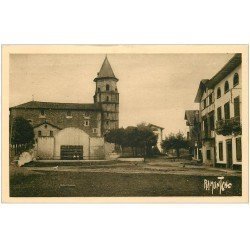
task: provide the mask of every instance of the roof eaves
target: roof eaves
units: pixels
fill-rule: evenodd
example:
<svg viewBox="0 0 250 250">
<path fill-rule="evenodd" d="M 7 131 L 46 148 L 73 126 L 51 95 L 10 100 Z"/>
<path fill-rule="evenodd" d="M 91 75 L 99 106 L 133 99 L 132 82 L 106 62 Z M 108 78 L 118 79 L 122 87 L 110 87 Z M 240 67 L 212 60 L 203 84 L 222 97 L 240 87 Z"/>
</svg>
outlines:
<svg viewBox="0 0 250 250">
<path fill-rule="evenodd" d="M 221 81 L 237 67 L 241 64 L 242 60 L 242 58 L 241 53 L 236 53 L 215 75 L 209 80 L 208 84 L 208 88 L 212 88 L 215 86 Z"/>
<path fill-rule="evenodd" d="M 42 122 L 32 127 L 34 128 L 38 127 L 42 125 L 47 124 L 60 130 L 61 130 L 63 129 L 53 124 L 46 121 Z"/>
</svg>

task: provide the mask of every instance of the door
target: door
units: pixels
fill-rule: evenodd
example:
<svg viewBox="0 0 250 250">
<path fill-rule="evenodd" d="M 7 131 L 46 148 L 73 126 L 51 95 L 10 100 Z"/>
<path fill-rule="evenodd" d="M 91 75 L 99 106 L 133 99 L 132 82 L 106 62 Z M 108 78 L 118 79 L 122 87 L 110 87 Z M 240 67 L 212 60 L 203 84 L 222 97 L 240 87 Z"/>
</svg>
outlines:
<svg viewBox="0 0 250 250">
<path fill-rule="evenodd" d="M 226 145 L 227 161 L 227 168 L 231 168 L 233 164 L 232 153 L 232 140 L 228 140 L 226 141 Z"/>
<path fill-rule="evenodd" d="M 61 159 L 64 160 L 82 160 L 83 158 L 83 146 L 79 145 L 62 145 L 61 148 Z"/>
</svg>

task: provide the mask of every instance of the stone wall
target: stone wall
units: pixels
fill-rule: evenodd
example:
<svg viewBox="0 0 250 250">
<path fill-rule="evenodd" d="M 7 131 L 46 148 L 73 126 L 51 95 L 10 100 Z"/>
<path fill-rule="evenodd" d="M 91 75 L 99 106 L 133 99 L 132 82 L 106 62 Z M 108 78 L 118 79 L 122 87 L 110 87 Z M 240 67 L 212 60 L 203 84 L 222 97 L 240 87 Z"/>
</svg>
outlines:
<svg viewBox="0 0 250 250">
<path fill-rule="evenodd" d="M 45 110 L 45 116 L 40 116 L 40 109 L 23 109 L 17 108 L 19 109 L 11 109 L 10 114 L 10 123 L 12 123 L 14 117 L 20 116 L 30 121 L 30 122 L 34 127 L 46 121 L 52 124 L 61 128 L 62 129 L 68 127 L 75 127 L 83 130 L 91 136 L 101 136 L 101 111 L 91 110 L 92 111 L 76 110 L 71 110 L 71 116 L 67 118 L 67 110 L 59 110 L 51 109 Z M 89 120 L 89 126 L 84 125 L 85 120 Z M 85 117 L 84 114 L 86 111 L 89 113 L 89 117 Z M 93 129 L 97 129 L 95 133 Z"/>
</svg>

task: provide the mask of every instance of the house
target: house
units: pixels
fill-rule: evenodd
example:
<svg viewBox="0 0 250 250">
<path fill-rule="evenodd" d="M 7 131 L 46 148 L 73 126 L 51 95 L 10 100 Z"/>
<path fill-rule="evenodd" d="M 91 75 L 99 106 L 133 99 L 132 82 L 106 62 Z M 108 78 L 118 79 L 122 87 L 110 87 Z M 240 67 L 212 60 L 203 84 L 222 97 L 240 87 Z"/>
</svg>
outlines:
<svg viewBox="0 0 250 250">
<path fill-rule="evenodd" d="M 161 145 L 161 144 L 163 140 L 163 132 L 164 128 L 153 124 L 149 124 L 148 126 L 152 129 L 155 135 L 157 135 L 157 143 L 156 145 L 158 149 L 161 152 L 159 153 L 163 153 L 163 149 Z"/>
<path fill-rule="evenodd" d="M 189 141 L 190 149 L 190 153 L 193 157 L 194 159 L 198 161 L 202 159 L 200 133 L 200 119 L 199 110 L 187 110 L 186 109 L 184 118 L 186 121 L 186 125 L 188 126 L 187 139 Z"/>
<path fill-rule="evenodd" d="M 200 116 L 201 128 L 200 139 L 201 137 L 201 147 L 203 163 L 207 165 L 211 165 L 215 166 L 216 161 L 215 160 L 215 146 L 214 117 L 214 93 L 213 89 L 208 89 L 207 85 L 209 81 L 208 79 L 203 79 L 200 83 L 198 91 L 195 100 L 195 102 L 199 103 Z"/>
<path fill-rule="evenodd" d="M 241 143 L 242 133 L 241 129 L 242 111 L 242 72 L 241 62 L 242 62 L 241 54 L 235 54 L 233 58 L 216 74 L 213 77 L 208 83 L 207 87 L 214 90 L 215 106 L 214 105 L 215 114 L 215 121 L 216 141 L 215 145 L 216 159 L 216 166 L 225 166 L 229 168 L 233 167 L 236 168 L 241 168 L 242 162 L 242 148 Z"/>
<path fill-rule="evenodd" d="M 206 164 L 211 164 L 214 166 L 223 166 L 229 168 L 235 167 L 240 168 L 242 164 L 241 127 L 242 108 L 241 107 L 242 100 L 241 65 L 241 54 L 235 54 L 228 63 L 209 80 L 202 80 L 200 83 L 195 100 L 195 102 L 199 103 L 201 120 L 202 153 L 203 157 L 203 162 Z"/>
<path fill-rule="evenodd" d="M 67 103 L 47 102 L 33 101 L 21 104 L 10 108 L 10 126 L 11 128 L 15 117 L 23 117 L 31 123 L 34 129 L 37 152 L 37 157 L 44 159 L 87 159 L 96 158 L 100 159 L 104 158 L 107 153 L 105 149 L 104 136 L 110 129 L 114 129 L 119 127 L 119 95 L 117 87 L 117 79 L 106 56 L 99 72 L 94 80 L 96 87 L 93 99 L 94 103 Z M 69 85 L 69 92 L 71 87 Z"/>
</svg>

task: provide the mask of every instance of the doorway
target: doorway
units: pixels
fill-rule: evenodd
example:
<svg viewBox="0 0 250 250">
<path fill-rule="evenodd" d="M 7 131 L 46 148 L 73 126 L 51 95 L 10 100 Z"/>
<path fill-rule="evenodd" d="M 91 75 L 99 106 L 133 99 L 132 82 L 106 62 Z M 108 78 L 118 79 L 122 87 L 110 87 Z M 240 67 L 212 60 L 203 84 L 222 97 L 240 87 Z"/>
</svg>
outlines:
<svg viewBox="0 0 250 250">
<path fill-rule="evenodd" d="M 83 158 L 83 146 L 79 145 L 62 145 L 61 148 L 61 159 L 64 160 L 82 160 Z"/>
<path fill-rule="evenodd" d="M 232 153 L 232 140 L 230 139 L 231 140 L 227 140 L 226 143 L 226 155 L 227 153 L 226 157 L 227 163 L 227 168 L 231 168 L 233 164 Z"/>
</svg>

